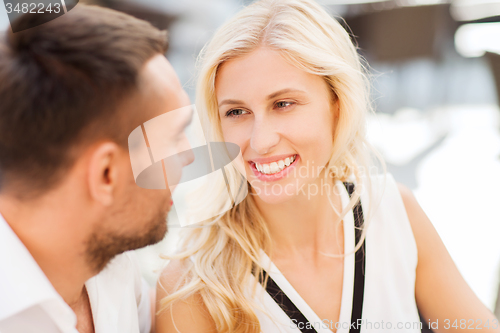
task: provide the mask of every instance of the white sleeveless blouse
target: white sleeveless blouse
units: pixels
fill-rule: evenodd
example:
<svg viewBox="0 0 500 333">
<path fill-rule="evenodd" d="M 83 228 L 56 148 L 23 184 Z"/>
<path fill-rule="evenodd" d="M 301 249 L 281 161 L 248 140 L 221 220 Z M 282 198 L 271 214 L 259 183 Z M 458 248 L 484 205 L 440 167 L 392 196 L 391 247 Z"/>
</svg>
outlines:
<svg viewBox="0 0 500 333">
<path fill-rule="evenodd" d="M 388 332 L 421 332 L 420 320 L 415 299 L 415 281 L 417 261 L 417 248 L 404 205 L 395 181 L 391 174 L 387 174 L 385 181 L 383 175 L 371 176 L 373 191 L 376 195 L 374 202 L 376 208 L 372 213 L 370 197 L 366 191 L 361 193 L 361 202 L 365 220 L 368 224 L 365 242 L 365 276 L 362 312 L 362 321 L 358 327 L 362 333 Z M 349 333 L 355 331 L 351 324 L 351 315 L 353 300 L 355 261 L 355 254 L 350 254 L 344 258 L 344 270 L 340 317 L 337 325 L 321 318 L 312 310 L 262 250 L 262 267 L 268 267 L 266 271 L 272 279 L 300 311 L 318 333 Z M 255 310 L 261 326 L 262 333 L 300 333 L 299 328 L 287 315 L 259 283 L 254 299 L 259 308 Z M 347 254 L 355 247 L 355 236 L 353 210 L 344 217 L 344 242 Z M 343 208 L 349 203 L 349 194 L 341 181 L 337 181 L 335 185 L 340 194 Z"/>
</svg>

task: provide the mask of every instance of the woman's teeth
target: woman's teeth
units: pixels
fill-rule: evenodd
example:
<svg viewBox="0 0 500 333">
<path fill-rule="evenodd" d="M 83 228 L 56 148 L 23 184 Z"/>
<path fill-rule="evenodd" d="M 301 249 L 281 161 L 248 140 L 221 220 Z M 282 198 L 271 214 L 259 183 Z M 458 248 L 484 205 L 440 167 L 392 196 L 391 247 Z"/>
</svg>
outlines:
<svg viewBox="0 0 500 333">
<path fill-rule="evenodd" d="M 280 172 L 294 162 L 296 158 L 296 154 L 291 157 L 287 157 L 286 159 L 277 161 L 278 162 L 273 162 L 269 164 L 263 164 L 255 163 L 255 165 L 258 171 L 264 174 L 274 174 Z"/>
</svg>

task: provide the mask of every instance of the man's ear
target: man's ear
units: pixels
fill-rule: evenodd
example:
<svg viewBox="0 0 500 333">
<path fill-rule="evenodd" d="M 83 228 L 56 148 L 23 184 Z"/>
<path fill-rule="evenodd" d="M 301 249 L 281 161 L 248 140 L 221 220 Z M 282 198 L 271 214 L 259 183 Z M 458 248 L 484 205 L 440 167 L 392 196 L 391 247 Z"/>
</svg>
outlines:
<svg viewBox="0 0 500 333">
<path fill-rule="evenodd" d="M 117 144 L 110 142 L 104 142 L 106 143 L 99 144 L 92 153 L 88 167 L 88 181 L 90 194 L 93 199 L 106 206 L 108 206 L 112 204 L 118 183 L 118 178 L 119 168 L 118 164 L 119 156 L 119 148 Z"/>
</svg>

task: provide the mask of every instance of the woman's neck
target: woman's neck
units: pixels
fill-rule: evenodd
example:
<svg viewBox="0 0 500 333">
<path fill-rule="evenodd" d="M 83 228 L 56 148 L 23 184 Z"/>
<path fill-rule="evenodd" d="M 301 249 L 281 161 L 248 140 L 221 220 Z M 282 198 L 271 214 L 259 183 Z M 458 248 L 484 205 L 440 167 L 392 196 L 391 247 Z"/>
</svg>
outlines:
<svg viewBox="0 0 500 333">
<path fill-rule="evenodd" d="M 335 189 L 330 194 L 330 200 L 327 193 L 318 194 L 313 196 L 301 195 L 297 195 L 282 203 L 276 204 L 272 204 L 265 202 L 256 196 L 256 203 L 266 222 L 271 236 L 273 257 L 282 255 L 291 256 L 299 255 L 300 256 L 321 253 L 319 252 L 340 254 L 343 251 L 339 249 L 338 242 L 339 237 L 343 237 L 343 230 L 338 220 L 338 216 L 330 204 L 331 201 L 339 214 L 342 210 L 341 198 Z"/>
</svg>

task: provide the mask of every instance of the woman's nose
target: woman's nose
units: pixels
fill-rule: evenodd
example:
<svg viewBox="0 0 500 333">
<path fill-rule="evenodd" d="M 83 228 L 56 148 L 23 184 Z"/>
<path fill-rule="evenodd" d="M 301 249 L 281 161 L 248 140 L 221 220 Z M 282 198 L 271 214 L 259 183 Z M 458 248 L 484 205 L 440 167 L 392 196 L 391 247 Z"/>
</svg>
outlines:
<svg viewBox="0 0 500 333">
<path fill-rule="evenodd" d="M 253 126 L 250 142 L 250 147 L 256 152 L 260 155 L 264 155 L 272 151 L 273 147 L 274 147 L 279 143 L 280 137 L 272 120 L 270 117 L 261 117 L 255 119 Z"/>
</svg>

